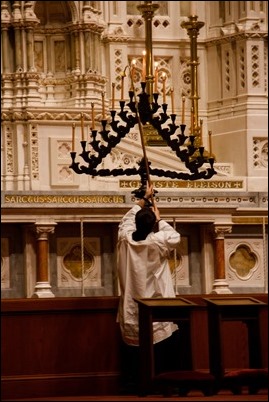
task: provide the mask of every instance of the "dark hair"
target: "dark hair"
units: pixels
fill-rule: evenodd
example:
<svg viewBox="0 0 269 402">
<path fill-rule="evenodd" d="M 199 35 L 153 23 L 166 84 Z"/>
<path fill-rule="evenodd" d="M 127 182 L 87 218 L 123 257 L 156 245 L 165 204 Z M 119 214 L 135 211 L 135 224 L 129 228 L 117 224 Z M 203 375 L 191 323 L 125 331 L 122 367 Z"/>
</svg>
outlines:
<svg viewBox="0 0 269 402">
<path fill-rule="evenodd" d="M 156 216 L 154 212 L 149 208 L 148 207 L 144 207 L 136 213 L 135 220 L 136 226 L 136 230 L 132 235 L 133 240 L 137 241 L 145 239 L 149 233 L 153 231 L 154 226 L 156 222 Z"/>
</svg>

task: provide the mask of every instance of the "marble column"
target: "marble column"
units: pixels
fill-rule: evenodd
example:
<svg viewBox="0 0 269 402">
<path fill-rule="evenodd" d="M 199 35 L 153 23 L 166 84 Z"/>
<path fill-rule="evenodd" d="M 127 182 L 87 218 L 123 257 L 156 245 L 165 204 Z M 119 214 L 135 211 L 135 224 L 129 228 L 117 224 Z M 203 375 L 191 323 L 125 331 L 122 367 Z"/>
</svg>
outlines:
<svg viewBox="0 0 269 402">
<path fill-rule="evenodd" d="M 224 245 L 225 233 L 231 233 L 232 229 L 231 225 L 217 225 L 214 227 L 215 237 L 215 248 L 214 246 L 215 251 L 214 255 L 215 269 L 215 277 L 213 285 L 212 293 L 221 294 L 230 294 L 232 293 L 226 280 L 225 263 L 225 249 Z"/>
<path fill-rule="evenodd" d="M 8 44 L 8 25 L 3 24 L 1 25 L 2 43 L 2 59 L 3 73 L 6 74 L 10 72 L 9 57 L 8 51 L 9 53 Z"/>
<path fill-rule="evenodd" d="M 27 71 L 30 72 L 34 71 L 34 53 L 33 34 L 33 26 L 30 24 L 29 23 L 26 27 L 26 40 L 27 58 Z"/>
<path fill-rule="evenodd" d="M 40 298 L 46 298 L 55 297 L 51 290 L 51 286 L 49 282 L 48 262 L 49 258 L 48 239 L 49 234 L 54 233 L 54 229 L 57 223 L 41 223 L 37 222 L 35 225 L 37 236 L 37 257 L 36 280 L 35 291 L 33 297 Z"/>
<path fill-rule="evenodd" d="M 22 48 L 21 31 L 21 27 L 19 23 L 15 23 L 17 24 L 14 24 L 15 38 L 15 71 L 18 72 L 22 72 Z"/>
<path fill-rule="evenodd" d="M 1 52 L 2 70 L 3 74 L 2 75 L 2 88 L 1 92 L 2 98 L 2 103 L 7 107 L 12 107 L 14 98 L 13 85 L 13 77 L 10 66 L 10 53 L 8 41 L 8 29 L 9 23 L 1 23 L 1 32 L 2 38 L 1 47 L 2 45 Z"/>
<path fill-rule="evenodd" d="M 76 73 L 80 73 L 81 72 L 80 65 L 80 55 L 79 38 L 79 32 L 76 30 L 73 35 L 74 39 L 74 43 L 75 61 L 75 71 Z"/>
<path fill-rule="evenodd" d="M 13 24 L 15 35 L 15 71 L 19 73 L 23 71 L 22 54 L 23 48 L 22 39 L 22 31 L 23 25 L 22 23 L 23 19 L 21 11 L 21 2 L 19 1 L 14 1 L 12 5 Z"/>
</svg>

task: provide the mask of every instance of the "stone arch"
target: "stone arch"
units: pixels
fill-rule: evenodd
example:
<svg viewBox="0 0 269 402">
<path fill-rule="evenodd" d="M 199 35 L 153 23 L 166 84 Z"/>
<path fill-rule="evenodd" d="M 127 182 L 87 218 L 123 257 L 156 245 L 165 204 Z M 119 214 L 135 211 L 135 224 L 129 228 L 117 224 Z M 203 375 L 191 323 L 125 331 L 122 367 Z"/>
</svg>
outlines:
<svg viewBox="0 0 269 402">
<path fill-rule="evenodd" d="M 66 1 L 62 2 L 65 3 L 65 8 L 67 4 L 70 10 L 72 21 L 73 24 L 77 22 L 78 22 L 79 18 L 79 11 L 74 1 Z M 34 0 L 36 1 L 31 1 L 27 3 L 32 3 L 32 8 L 34 12 L 35 7 L 37 2 L 38 4 L 39 0 Z M 42 3 L 44 3 L 43 0 Z"/>
</svg>

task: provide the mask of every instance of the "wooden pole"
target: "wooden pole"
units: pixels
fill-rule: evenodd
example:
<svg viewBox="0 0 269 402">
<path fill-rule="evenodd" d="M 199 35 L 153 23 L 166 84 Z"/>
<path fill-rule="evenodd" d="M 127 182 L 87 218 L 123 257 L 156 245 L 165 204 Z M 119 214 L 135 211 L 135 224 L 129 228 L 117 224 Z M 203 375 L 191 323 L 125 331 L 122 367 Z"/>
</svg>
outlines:
<svg viewBox="0 0 269 402">
<path fill-rule="evenodd" d="M 143 134 L 143 127 L 141 121 L 139 112 L 137 99 L 135 89 L 134 91 L 134 95 L 135 105 L 136 115 L 138 122 L 140 136 L 143 154 L 145 162 L 145 164 L 147 179 L 149 186 L 151 185 L 151 181 L 149 169 L 148 160 L 147 158 L 145 144 Z M 153 204 L 153 195 L 151 195 L 151 200 Z M 132 86 L 133 86 L 133 82 L 131 82 Z M 131 77 L 131 81 L 132 81 L 132 75 Z"/>
</svg>

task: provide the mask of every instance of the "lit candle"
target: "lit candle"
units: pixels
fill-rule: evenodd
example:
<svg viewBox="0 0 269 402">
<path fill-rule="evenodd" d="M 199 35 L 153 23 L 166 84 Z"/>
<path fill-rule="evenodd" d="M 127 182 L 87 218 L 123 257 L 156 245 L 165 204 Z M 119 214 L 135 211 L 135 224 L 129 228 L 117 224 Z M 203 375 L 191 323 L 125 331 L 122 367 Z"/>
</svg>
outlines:
<svg viewBox="0 0 269 402">
<path fill-rule="evenodd" d="M 115 104 L 114 106 L 115 100 L 115 83 L 112 83 L 112 110 L 114 110 L 114 108 Z"/>
<path fill-rule="evenodd" d="M 84 115 L 85 114 L 81 113 L 81 127 L 82 141 L 84 141 Z"/>
<path fill-rule="evenodd" d="M 209 155 L 211 158 L 212 154 L 212 141 L 211 134 L 212 136 L 212 131 L 208 131 L 209 139 Z"/>
<path fill-rule="evenodd" d="M 142 82 L 145 82 L 146 80 L 146 60 L 145 55 L 146 57 L 146 52 L 145 50 L 141 53 L 143 53 L 142 66 Z"/>
<path fill-rule="evenodd" d="M 121 80 L 121 99 L 123 102 L 124 98 L 124 77 L 125 77 L 124 73 L 122 73 Z"/>
<path fill-rule="evenodd" d="M 182 96 L 182 124 L 185 124 L 185 96 Z"/>
<path fill-rule="evenodd" d="M 166 101 L 166 84 L 165 86 L 166 79 L 166 74 L 164 71 L 162 74 L 163 90 L 163 101 L 164 105 Z"/>
<path fill-rule="evenodd" d="M 104 97 L 105 93 L 103 91 L 101 95 L 102 95 L 102 119 L 105 120 L 105 104 Z"/>
<path fill-rule="evenodd" d="M 94 108 L 94 104 L 92 101 L 91 105 L 91 109 L 92 121 L 92 128 L 90 129 L 95 130 L 95 115 Z"/>
<path fill-rule="evenodd" d="M 75 123 L 73 123 L 72 126 L 72 151 L 76 150 L 75 149 Z"/>
<path fill-rule="evenodd" d="M 158 64 L 159 63 L 155 62 L 155 72 L 154 87 L 154 93 L 158 93 Z"/>
<path fill-rule="evenodd" d="M 174 89 L 175 88 L 171 87 L 171 102 L 172 110 L 172 114 L 174 114 Z"/>
</svg>

